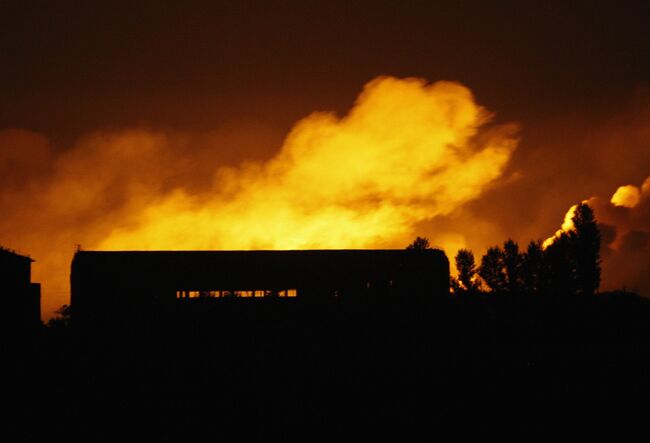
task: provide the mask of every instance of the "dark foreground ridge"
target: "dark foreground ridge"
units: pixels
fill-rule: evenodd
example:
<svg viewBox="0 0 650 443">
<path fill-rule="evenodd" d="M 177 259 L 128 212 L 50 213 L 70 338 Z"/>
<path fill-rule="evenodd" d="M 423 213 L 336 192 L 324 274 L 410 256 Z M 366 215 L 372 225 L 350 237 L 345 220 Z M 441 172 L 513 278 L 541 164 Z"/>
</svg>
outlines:
<svg viewBox="0 0 650 443">
<path fill-rule="evenodd" d="M 471 294 L 456 296 L 445 294 L 369 296 L 360 293 L 337 297 L 244 296 L 172 298 L 143 319 L 127 307 L 111 303 L 101 328 L 61 321 L 24 345 L 12 359 L 13 413 L 32 424 L 18 429 L 22 441 L 43 436 L 65 440 L 238 440 L 298 437 L 304 440 L 364 440 L 387 437 L 402 441 L 415 439 L 532 440 L 586 439 L 594 435 L 606 440 L 644 439 L 649 436 L 647 420 L 650 379 L 650 301 L 626 292 L 589 295 Z M 116 282 L 96 280 L 98 291 Z"/>
<path fill-rule="evenodd" d="M 647 435 L 650 306 L 647 300 L 628 294 L 620 293 L 568 299 L 466 298 L 367 301 L 329 300 L 314 304 L 267 298 L 255 304 L 244 300 L 196 300 L 145 328 L 123 328 L 120 312 L 115 310 L 113 333 L 89 335 L 67 327 L 50 328 L 9 362 L 18 370 L 9 379 L 15 395 L 12 412 L 34 423 L 20 430 L 22 436 L 62 436 L 66 438 L 119 439 L 127 436 L 142 439 L 163 435 L 173 440 L 230 436 L 257 437 L 294 434 L 310 439 L 357 438 L 381 435 L 409 438 L 422 431 L 432 438 L 454 432 L 457 437 L 494 437 L 518 440 L 549 439 L 562 435 L 577 437 L 596 434 L 615 440 Z"/>
</svg>

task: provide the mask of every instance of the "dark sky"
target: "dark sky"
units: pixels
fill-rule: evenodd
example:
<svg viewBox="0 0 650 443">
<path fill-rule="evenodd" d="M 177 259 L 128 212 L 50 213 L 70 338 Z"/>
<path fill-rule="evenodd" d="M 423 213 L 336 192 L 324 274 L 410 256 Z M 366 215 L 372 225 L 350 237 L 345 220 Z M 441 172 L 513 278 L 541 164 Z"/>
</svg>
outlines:
<svg viewBox="0 0 650 443">
<path fill-rule="evenodd" d="M 41 132 L 55 140 L 71 140 L 85 131 L 142 124 L 183 130 L 210 129 L 226 121 L 257 120 L 285 130 L 298 118 L 316 109 L 347 110 L 362 84 L 380 74 L 456 80 L 468 85 L 482 102 L 505 120 L 532 121 L 561 112 L 599 112 L 628 99 L 636 88 L 648 82 L 650 75 L 649 2 L 436 2 L 432 1 L 318 2 L 105 2 L 3 2 L 0 9 L 0 128 L 17 127 Z"/>
</svg>

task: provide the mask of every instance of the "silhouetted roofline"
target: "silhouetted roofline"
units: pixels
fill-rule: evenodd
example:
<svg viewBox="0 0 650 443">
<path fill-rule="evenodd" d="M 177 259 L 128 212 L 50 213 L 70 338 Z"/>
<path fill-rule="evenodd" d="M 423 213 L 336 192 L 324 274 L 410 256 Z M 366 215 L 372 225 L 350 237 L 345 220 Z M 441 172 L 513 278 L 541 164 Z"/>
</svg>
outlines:
<svg viewBox="0 0 650 443">
<path fill-rule="evenodd" d="M 447 261 L 446 253 L 439 249 L 413 250 L 401 249 L 311 249 L 307 250 L 168 250 L 98 251 L 78 250 L 73 257 L 73 264 L 80 262 L 88 262 L 121 259 L 129 260 L 140 259 L 146 260 L 167 259 L 175 260 L 200 259 L 228 260 L 233 259 L 262 259 L 266 260 L 279 257 L 298 259 L 302 257 L 309 260 L 326 258 L 333 259 L 337 258 L 346 259 L 369 257 L 383 257 L 387 259 L 390 257 L 437 256 Z"/>
<path fill-rule="evenodd" d="M 179 254 L 230 253 L 342 253 L 346 252 L 361 253 L 394 253 L 398 252 L 408 253 L 426 251 L 431 251 L 444 252 L 440 249 L 430 248 L 432 249 L 420 250 L 394 249 L 303 249 L 281 250 L 276 249 L 260 250 L 84 250 L 77 251 L 75 255 L 80 254 Z"/>
<path fill-rule="evenodd" d="M 96 251 L 80 250 L 76 252 L 73 258 L 73 266 L 80 262 L 88 263 L 97 260 L 114 262 L 114 260 L 155 260 L 159 259 L 170 260 L 185 260 L 190 259 L 211 260 L 228 260 L 232 259 L 243 260 L 268 260 L 282 257 L 295 260 L 303 257 L 310 260 L 327 258 L 332 259 L 340 258 L 345 259 L 379 257 L 389 258 L 422 256 L 439 257 L 447 261 L 444 251 L 437 249 L 416 250 L 398 249 L 311 249 L 307 250 L 180 250 L 116 251 Z"/>
<path fill-rule="evenodd" d="M 7 248 L 0 246 L 0 253 L 13 256 L 17 258 L 25 259 L 31 261 L 29 262 L 33 262 L 36 261 L 29 256 L 24 254 L 22 254 L 17 252 L 17 251 Z"/>
</svg>

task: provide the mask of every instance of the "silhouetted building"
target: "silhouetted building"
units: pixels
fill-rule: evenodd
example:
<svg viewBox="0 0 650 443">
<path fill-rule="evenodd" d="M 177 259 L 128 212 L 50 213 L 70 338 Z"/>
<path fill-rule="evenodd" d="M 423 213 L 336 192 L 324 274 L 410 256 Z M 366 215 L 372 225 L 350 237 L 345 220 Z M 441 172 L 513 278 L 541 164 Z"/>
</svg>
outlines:
<svg viewBox="0 0 650 443">
<path fill-rule="evenodd" d="M 2 299 L 4 315 L 3 322 L 8 323 L 11 327 L 28 328 L 34 328 L 40 325 L 40 299 L 41 291 L 40 284 L 31 282 L 31 264 L 34 260 L 29 257 L 21 255 L 13 251 L 0 247 L 0 291 Z"/>
<path fill-rule="evenodd" d="M 191 299 L 224 299 L 293 298 L 305 300 L 345 299 L 371 296 L 382 297 L 425 297 L 449 293 L 449 262 L 443 251 L 437 250 L 412 251 L 408 250 L 303 250 L 297 251 L 81 251 L 76 253 L 72 262 L 71 277 L 71 302 L 73 318 L 90 318 L 108 311 L 118 313 L 126 307 L 140 306 L 149 309 L 181 303 L 191 303 Z"/>
</svg>

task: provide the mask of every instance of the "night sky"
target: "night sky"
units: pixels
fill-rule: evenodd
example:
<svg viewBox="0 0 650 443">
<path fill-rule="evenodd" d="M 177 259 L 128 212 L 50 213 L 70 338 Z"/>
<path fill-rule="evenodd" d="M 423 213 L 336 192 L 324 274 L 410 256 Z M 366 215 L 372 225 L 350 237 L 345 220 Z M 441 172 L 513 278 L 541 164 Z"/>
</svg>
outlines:
<svg viewBox="0 0 650 443">
<path fill-rule="evenodd" d="M 157 127 L 187 130 L 210 130 L 228 120 L 256 120 L 285 130 L 297 119 L 316 109 L 346 111 L 361 85 L 380 74 L 454 80 L 471 87 L 480 102 L 497 111 L 501 118 L 530 124 L 562 114 L 575 113 L 602 116 L 625 104 L 648 83 L 650 63 L 647 27 L 650 11 L 646 1 L 604 5 L 588 2 L 313 2 L 189 2 L 150 2 L 46 2 L 2 2 L 0 51 L 4 68 L 0 72 L 0 127 L 17 127 L 41 132 L 55 139 L 69 139 L 91 130 L 129 126 L 142 123 Z"/>
</svg>

